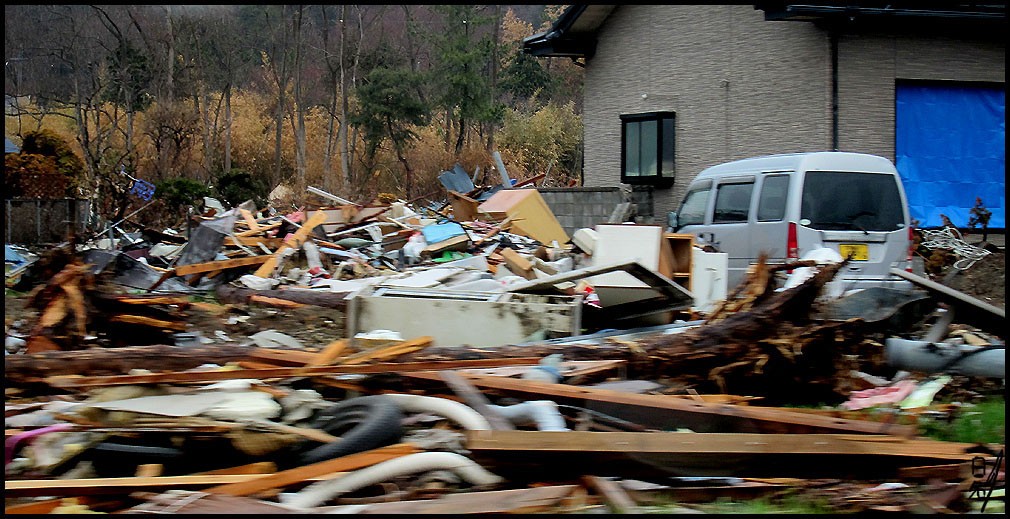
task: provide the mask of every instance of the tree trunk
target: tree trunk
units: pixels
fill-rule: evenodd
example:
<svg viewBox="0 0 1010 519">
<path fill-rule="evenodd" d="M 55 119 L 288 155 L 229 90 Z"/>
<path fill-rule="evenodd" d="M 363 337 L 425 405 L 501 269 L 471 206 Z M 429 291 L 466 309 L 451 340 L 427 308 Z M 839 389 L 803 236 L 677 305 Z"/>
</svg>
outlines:
<svg viewBox="0 0 1010 519">
<path fill-rule="evenodd" d="M 295 137 L 296 143 L 296 186 L 295 195 L 300 205 L 304 203 L 306 190 L 306 136 L 305 113 L 306 109 L 302 89 L 302 49 L 301 30 L 303 9 L 300 5 L 297 13 L 294 30 L 295 46 L 294 79 L 294 107 L 296 119 Z"/>
<path fill-rule="evenodd" d="M 99 348 L 70 351 L 51 351 L 22 355 L 12 355 L 5 357 L 5 377 L 8 383 L 24 383 L 27 379 L 59 375 L 83 375 L 88 376 L 125 374 L 134 369 L 147 369 L 161 371 L 181 371 L 209 363 L 222 365 L 228 362 L 244 360 L 253 349 L 247 346 L 230 345 L 171 346 L 165 345 L 153 345 L 116 348 Z"/>
<path fill-rule="evenodd" d="M 459 119 L 458 135 L 455 147 L 455 153 L 458 158 L 461 153 L 463 148 L 466 131 L 466 122 L 462 114 Z"/>
<path fill-rule="evenodd" d="M 491 65 L 491 99 L 493 104 L 497 99 L 497 78 L 499 63 L 499 58 L 498 54 L 499 48 L 500 31 L 502 20 L 501 5 L 496 5 L 496 9 L 495 24 L 493 32 L 492 62 Z M 488 124 L 487 140 L 486 149 L 489 153 L 494 151 L 495 145 L 495 138 L 496 123 L 491 120 Z"/>
<path fill-rule="evenodd" d="M 670 378 L 701 391 L 733 392 L 737 394 L 786 397 L 803 387 L 810 398 L 822 398 L 844 383 L 855 362 L 881 362 L 870 355 L 856 355 L 865 333 L 859 320 L 818 322 L 810 320 L 811 307 L 820 290 L 845 264 L 824 266 L 815 276 L 796 288 L 780 292 L 773 292 L 773 284 L 768 284 L 749 309 L 729 314 L 723 319 L 698 326 L 678 334 L 660 334 L 644 337 L 631 342 L 616 342 L 591 345 L 538 344 L 526 346 L 509 345 L 492 348 L 470 347 L 431 347 L 399 358 L 403 362 L 475 358 L 542 357 L 552 354 L 562 354 L 565 360 L 627 360 L 627 378 Z"/>
<path fill-rule="evenodd" d="M 231 167 L 231 136 L 232 126 L 231 103 L 231 84 L 229 83 L 225 88 L 224 97 L 225 95 L 225 122 L 224 153 L 224 158 L 223 171 L 226 173 L 230 171 Z"/>
<path fill-rule="evenodd" d="M 194 104 L 202 120 L 203 126 L 201 135 L 204 149 L 204 163 L 205 173 L 208 179 L 212 177 L 212 159 L 213 151 L 210 136 L 210 129 L 209 110 L 208 106 L 209 100 L 204 88 L 202 81 L 197 81 L 197 91 L 194 97 Z"/>
<path fill-rule="evenodd" d="M 223 302 L 238 304 L 248 304 L 251 297 L 256 295 L 285 300 L 304 304 L 336 309 L 344 309 L 347 305 L 346 297 L 349 293 L 324 292 L 316 290 L 255 290 L 233 287 L 226 285 L 219 285 L 216 289 L 216 295 Z"/>
</svg>

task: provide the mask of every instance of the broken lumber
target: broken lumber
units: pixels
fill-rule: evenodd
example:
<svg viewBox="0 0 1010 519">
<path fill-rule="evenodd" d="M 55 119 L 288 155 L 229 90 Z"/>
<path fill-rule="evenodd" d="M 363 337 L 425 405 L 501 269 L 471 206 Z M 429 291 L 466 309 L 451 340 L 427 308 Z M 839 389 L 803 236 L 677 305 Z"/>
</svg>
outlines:
<svg viewBox="0 0 1010 519">
<path fill-rule="evenodd" d="M 637 505 L 620 486 L 612 481 L 596 476 L 588 475 L 581 478 L 582 482 L 588 487 L 599 493 L 607 505 L 616 514 L 622 514 L 637 513 Z"/>
<path fill-rule="evenodd" d="M 339 472 L 351 471 L 366 467 L 400 457 L 420 452 L 418 448 L 408 443 L 401 443 L 372 450 L 349 455 L 256 478 L 251 480 L 216 486 L 205 491 L 209 493 L 237 496 L 245 496 L 305 481 L 311 478 Z"/>
<path fill-rule="evenodd" d="M 454 515 L 459 514 L 486 514 L 507 513 L 530 514 L 551 511 L 551 507 L 556 506 L 580 487 L 576 485 L 559 485 L 557 486 L 542 486 L 531 488 L 450 494 L 440 498 L 368 504 L 364 505 L 351 505 L 357 513 L 403 516 L 422 514 Z M 332 507 L 322 507 L 317 510 L 323 513 L 336 513 L 345 507 L 336 506 Z"/>
<path fill-rule="evenodd" d="M 269 259 L 254 272 L 254 275 L 261 277 L 268 278 L 272 277 L 274 270 L 277 266 L 281 253 L 288 248 L 297 248 L 308 238 L 310 233 L 318 226 L 323 224 L 326 220 L 327 216 L 324 211 L 317 210 L 308 221 L 281 245 Z"/>
<path fill-rule="evenodd" d="M 865 421 L 841 419 L 775 409 L 743 406 L 712 404 L 664 395 L 637 394 L 589 387 L 574 386 L 511 378 L 460 373 L 461 377 L 478 387 L 501 390 L 531 399 L 551 399 L 561 403 L 586 407 L 591 404 L 593 409 L 628 421 L 658 429 L 675 429 L 685 427 L 698 432 L 727 430 L 775 433 L 843 433 L 915 435 L 915 427 Z M 435 372 L 404 372 L 405 377 L 439 381 L 443 379 Z"/>
<path fill-rule="evenodd" d="M 569 476 L 606 465 L 608 471 L 630 477 L 634 474 L 670 474 L 748 477 L 840 477 L 850 475 L 870 475 L 874 478 L 894 477 L 900 467 L 968 460 L 974 455 L 968 452 L 972 444 L 872 435 L 810 434 L 701 433 L 661 432 L 652 433 L 571 431 L 563 432 L 520 431 L 467 431 L 466 447 L 480 463 L 494 464 L 498 473 L 517 477 L 515 483 L 525 478 L 515 473 L 537 465 L 537 478 Z"/>
</svg>

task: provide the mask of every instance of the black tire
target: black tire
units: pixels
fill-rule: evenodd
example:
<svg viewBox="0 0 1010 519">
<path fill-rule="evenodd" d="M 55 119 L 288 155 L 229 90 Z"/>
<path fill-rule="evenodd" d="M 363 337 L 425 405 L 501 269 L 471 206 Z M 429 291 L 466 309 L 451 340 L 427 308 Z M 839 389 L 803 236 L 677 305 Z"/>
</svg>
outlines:
<svg viewBox="0 0 1010 519">
<path fill-rule="evenodd" d="M 376 448 L 397 442 L 402 436 L 402 411 L 395 403 L 381 395 L 375 395 L 349 399 L 321 412 L 309 427 L 323 430 L 342 439 L 303 451 L 296 455 L 297 465 L 306 465 Z"/>
</svg>

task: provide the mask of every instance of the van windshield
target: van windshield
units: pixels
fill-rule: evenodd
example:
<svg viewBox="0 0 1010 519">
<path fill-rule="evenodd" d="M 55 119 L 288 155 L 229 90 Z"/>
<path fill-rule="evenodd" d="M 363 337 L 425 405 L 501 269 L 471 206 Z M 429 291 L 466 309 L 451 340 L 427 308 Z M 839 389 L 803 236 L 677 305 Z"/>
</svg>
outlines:
<svg viewBox="0 0 1010 519">
<path fill-rule="evenodd" d="M 904 227 L 903 209 L 895 175 L 886 174 L 845 172 L 817 172 L 806 172 L 802 196 L 801 217 L 801 224 L 815 229 L 834 230 L 893 231 Z"/>
</svg>

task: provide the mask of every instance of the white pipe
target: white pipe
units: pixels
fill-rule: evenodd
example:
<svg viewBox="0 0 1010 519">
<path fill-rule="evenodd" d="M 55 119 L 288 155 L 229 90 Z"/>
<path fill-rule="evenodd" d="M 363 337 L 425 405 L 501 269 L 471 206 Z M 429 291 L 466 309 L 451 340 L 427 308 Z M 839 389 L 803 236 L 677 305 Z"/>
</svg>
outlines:
<svg viewBox="0 0 1010 519">
<path fill-rule="evenodd" d="M 383 396 L 397 404 L 403 411 L 416 413 L 425 412 L 430 412 L 449 419 L 455 422 L 467 430 L 491 430 L 491 426 L 485 418 L 471 408 L 461 403 L 442 398 L 408 394 L 384 394 Z"/>
<path fill-rule="evenodd" d="M 556 402 L 548 400 L 530 401 L 510 406 L 489 405 L 498 411 L 515 425 L 524 425 L 535 424 L 539 431 L 570 431 L 565 425 L 564 418 L 560 413 Z"/>
<path fill-rule="evenodd" d="M 390 460 L 356 471 L 335 479 L 317 482 L 294 494 L 280 495 L 283 504 L 300 508 L 309 508 L 318 506 L 342 494 L 350 492 L 378 483 L 384 482 L 400 476 L 435 470 L 451 470 L 472 485 L 487 485 L 503 482 L 504 479 L 490 472 L 466 457 L 451 452 L 422 452 Z"/>
</svg>

